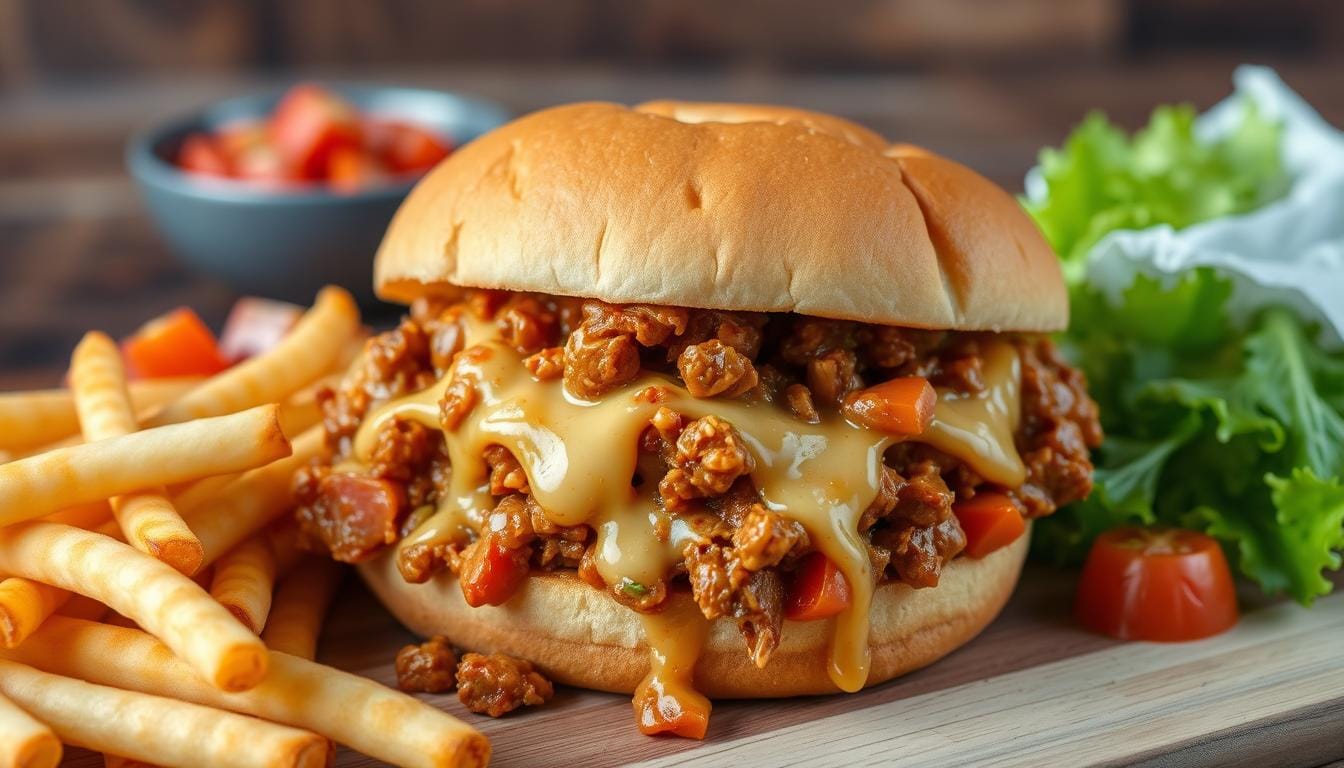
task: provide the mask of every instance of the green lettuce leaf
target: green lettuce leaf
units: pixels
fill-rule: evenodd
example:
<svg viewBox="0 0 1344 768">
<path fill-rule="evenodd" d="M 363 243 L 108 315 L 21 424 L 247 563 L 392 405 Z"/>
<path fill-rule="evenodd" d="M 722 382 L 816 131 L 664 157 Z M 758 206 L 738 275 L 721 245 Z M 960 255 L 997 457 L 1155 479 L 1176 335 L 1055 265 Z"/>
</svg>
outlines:
<svg viewBox="0 0 1344 768">
<path fill-rule="evenodd" d="M 1123 229 L 1139 229 L 1165 223 L 1178 229 L 1217 217 L 1251 210 L 1286 193 L 1289 181 L 1281 160 L 1281 125 L 1261 116 L 1253 103 L 1248 101 L 1238 127 L 1215 142 L 1202 142 L 1195 134 L 1196 113 L 1189 105 L 1158 107 L 1147 126 L 1130 139 L 1099 113 L 1090 114 L 1069 136 L 1062 148 L 1042 150 L 1039 168 L 1048 193 L 1042 200 L 1024 202 L 1063 261 L 1067 277 L 1080 279 L 1088 251 L 1108 232 Z"/>
<path fill-rule="evenodd" d="M 1340 476 L 1344 474 L 1344 418 L 1339 405 L 1344 389 L 1344 356 L 1327 354 L 1313 344 L 1313 331 L 1285 309 L 1266 310 L 1246 328 L 1236 328 L 1227 318 L 1228 282 L 1210 269 L 1195 269 L 1168 283 L 1141 275 L 1115 304 L 1083 285 L 1075 289 L 1075 324 L 1061 342 L 1067 354 L 1088 373 L 1090 388 L 1101 405 L 1108 437 L 1096 454 L 1095 489 L 1088 498 L 1038 522 L 1033 545 L 1036 554 L 1059 563 L 1080 562 L 1097 533 L 1124 524 L 1166 524 L 1202 530 L 1223 541 L 1235 566 L 1269 593 L 1284 592 L 1306 604 L 1331 589 L 1321 572 L 1339 566 L 1344 533 Z"/>
</svg>

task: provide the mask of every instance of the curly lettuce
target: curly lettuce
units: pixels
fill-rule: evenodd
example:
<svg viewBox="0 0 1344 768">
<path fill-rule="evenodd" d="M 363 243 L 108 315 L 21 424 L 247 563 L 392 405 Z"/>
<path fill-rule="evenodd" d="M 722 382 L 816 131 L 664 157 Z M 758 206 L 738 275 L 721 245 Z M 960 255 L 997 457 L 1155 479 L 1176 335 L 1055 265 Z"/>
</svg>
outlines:
<svg viewBox="0 0 1344 768">
<path fill-rule="evenodd" d="M 1040 156 L 1040 173 L 1048 194 L 1040 200 L 1025 203 L 1063 261 L 1067 276 L 1079 279 L 1088 252 L 1105 234 L 1118 229 L 1140 229 L 1164 223 L 1178 229 L 1217 217 L 1249 211 L 1283 195 L 1289 184 L 1280 153 L 1281 129 L 1278 123 L 1262 117 L 1249 101 L 1238 129 L 1212 142 L 1201 141 L 1195 132 L 1196 112 L 1188 105 L 1158 107 L 1147 126 L 1130 138 L 1098 112 L 1088 116 L 1058 149 L 1045 149 Z"/>
<path fill-rule="evenodd" d="M 1122 524 L 1168 524 L 1201 530 L 1221 540 L 1238 570 L 1270 593 L 1285 593 L 1306 605 L 1333 588 L 1325 573 L 1340 568 L 1344 534 L 1344 355 L 1324 353 L 1316 342 L 1316 331 L 1287 308 L 1269 307 L 1247 323 L 1233 324 L 1225 311 L 1233 286 L 1211 268 L 1199 268 L 1167 281 L 1142 275 L 1115 301 L 1086 283 L 1083 268 L 1089 250 L 1109 231 L 1164 223 L 1179 227 L 1261 206 L 1286 191 L 1277 126 L 1248 106 L 1240 127 L 1217 141 L 1203 142 L 1194 134 L 1192 109 L 1167 106 L 1156 111 L 1149 126 L 1131 140 L 1099 116 L 1090 116 L 1060 149 L 1043 152 L 1041 168 L 1047 194 L 1026 205 L 1064 261 L 1071 288 L 1073 321 L 1061 344 L 1069 358 L 1085 372 L 1101 410 L 1107 438 L 1096 454 L 1096 485 L 1090 497 L 1038 522 L 1034 553 L 1057 562 L 1079 562 L 1098 533 Z"/>
</svg>

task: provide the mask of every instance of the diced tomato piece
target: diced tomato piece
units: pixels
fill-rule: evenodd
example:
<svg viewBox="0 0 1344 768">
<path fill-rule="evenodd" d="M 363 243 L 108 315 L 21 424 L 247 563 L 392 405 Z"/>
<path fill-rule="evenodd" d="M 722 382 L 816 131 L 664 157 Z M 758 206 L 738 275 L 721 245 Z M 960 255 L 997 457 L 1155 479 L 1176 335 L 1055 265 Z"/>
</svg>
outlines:
<svg viewBox="0 0 1344 768">
<path fill-rule="evenodd" d="M 487 531 L 482 538 L 473 544 L 471 549 L 463 558 L 460 573 L 460 583 L 466 602 L 473 607 L 484 605 L 500 605 L 508 601 L 522 584 L 529 572 L 530 548 L 512 549 L 504 547 L 499 532 Z"/>
<path fill-rule="evenodd" d="M 345 147 L 334 150 L 330 155 L 326 171 L 326 178 L 333 190 L 346 193 L 358 191 L 376 183 L 387 176 L 386 169 L 377 158 L 363 150 Z"/>
<path fill-rule="evenodd" d="M 979 492 L 973 498 L 954 503 L 954 511 L 966 536 L 967 542 L 964 552 L 968 557 L 981 558 L 1017 540 L 1026 530 L 1025 520 L 1013 501 L 1005 495 L 991 492 Z"/>
<path fill-rule="evenodd" d="M 923 433 L 932 421 L 937 400 L 937 393 L 925 378 L 912 376 L 895 378 L 851 394 L 845 401 L 844 412 L 849 419 L 861 425 L 884 433 L 902 436 L 915 436 Z"/>
<path fill-rule="evenodd" d="M 246 120 L 225 125 L 217 131 L 217 141 L 227 156 L 236 177 L 247 180 L 274 183 L 284 183 L 302 180 L 297 171 L 287 165 L 270 140 L 266 124 L 257 120 Z"/>
<path fill-rule="evenodd" d="M 432 131 L 410 123 L 392 120 L 370 119 L 366 123 L 367 148 L 378 157 L 393 173 L 402 173 L 427 170 L 449 155 L 452 148 L 451 143 Z"/>
<path fill-rule="evenodd" d="M 231 168 L 227 155 L 211 135 L 199 133 L 194 133 L 185 138 L 178 154 L 177 164 L 183 169 L 190 172 L 207 175 L 225 177 L 231 175 Z"/>
<path fill-rule="evenodd" d="M 686 685 L 678 686 L 667 684 L 658 676 L 651 676 L 643 681 L 637 690 L 632 702 L 638 727 L 644 735 L 670 734 L 693 739 L 703 739 L 707 731 L 711 707 L 709 700 Z"/>
<path fill-rule="evenodd" d="M 1093 544 L 1079 580 L 1074 612 L 1081 624 L 1088 629 L 1122 639 L 1173 642 L 1194 640 L 1216 635 L 1234 626 L 1239 616 L 1233 579 L 1219 542 L 1201 533 L 1177 529 L 1147 528 L 1120 528 L 1101 534 Z"/>
<path fill-rule="evenodd" d="M 183 307 L 150 321 L 122 343 L 122 353 L 131 375 L 141 378 L 157 378 L 183 376 L 209 376 L 227 368 L 228 364 L 219 350 L 214 335 L 193 310 Z"/>
<path fill-rule="evenodd" d="M 850 604 L 851 596 L 847 580 L 835 563 L 820 552 L 813 552 L 804 557 L 793 574 L 786 593 L 784 612 L 786 618 L 799 621 L 808 621 L 828 618 L 839 614 Z"/>
<path fill-rule="evenodd" d="M 229 314 L 220 338 L 219 348 L 225 359 L 233 363 L 264 352 L 277 344 L 290 330 L 303 314 L 303 308 L 291 303 L 252 297 L 244 297 L 236 302 Z"/>
<path fill-rule="evenodd" d="M 359 148 L 362 138 L 359 117 L 354 107 L 325 89 L 312 84 L 297 85 L 283 97 L 271 119 L 269 130 L 272 142 L 283 161 L 303 178 L 320 179 L 327 168 L 329 156 L 338 148 Z"/>
</svg>

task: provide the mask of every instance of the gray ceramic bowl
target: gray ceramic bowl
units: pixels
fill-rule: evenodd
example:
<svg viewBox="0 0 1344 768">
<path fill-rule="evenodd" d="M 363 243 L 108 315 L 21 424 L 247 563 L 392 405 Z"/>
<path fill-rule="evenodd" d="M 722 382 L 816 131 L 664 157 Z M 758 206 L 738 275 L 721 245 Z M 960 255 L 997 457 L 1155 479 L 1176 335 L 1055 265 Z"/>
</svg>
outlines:
<svg viewBox="0 0 1344 768">
<path fill-rule="evenodd" d="M 323 284 L 334 283 L 349 288 L 364 302 L 372 302 L 371 271 L 372 257 L 395 210 L 414 184 L 414 180 L 397 181 L 349 194 L 334 194 L 319 184 L 269 190 L 241 181 L 203 177 L 183 172 L 171 162 L 186 135 L 245 118 L 258 118 L 272 112 L 284 89 L 276 91 L 233 99 L 135 134 L 127 147 L 126 161 L 157 226 L 183 260 L 202 271 L 223 278 L 239 291 L 308 303 Z M 398 117 L 439 130 L 459 146 L 505 122 L 509 115 L 494 103 L 451 93 L 419 89 L 323 83 L 365 112 Z"/>
</svg>

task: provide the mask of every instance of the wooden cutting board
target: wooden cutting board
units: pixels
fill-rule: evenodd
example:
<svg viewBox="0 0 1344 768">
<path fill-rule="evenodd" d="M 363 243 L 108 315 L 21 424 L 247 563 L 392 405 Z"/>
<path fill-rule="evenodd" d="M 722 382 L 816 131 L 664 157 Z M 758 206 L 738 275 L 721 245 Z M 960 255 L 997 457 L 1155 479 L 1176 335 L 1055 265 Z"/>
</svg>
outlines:
<svg viewBox="0 0 1344 768">
<path fill-rule="evenodd" d="M 1142 764 L 1196 766 L 1314 766 L 1344 758 L 1344 593 L 1321 600 L 1309 610 L 1285 602 L 1250 607 L 1235 630 L 1207 641 L 1171 645 L 1116 642 L 1078 630 L 1069 617 L 1073 576 L 1030 565 L 1006 611 L 978 638 L 931 667 L 858 694 L 781 700 L 716 702 L 706 741 L 643 737 L 635 730 L 628 697 L 562 688 L 548 706 L 496 720 L 467 713 L 453 695 L 426 698 L 477 726 L 492 738 L 496 766 L 600 766 L 634 764 L 649 766 L 827 766 L 916 763 L 920 766 Z M 329 621 L 319 656 L 325 662 L 394 685 L 393 656 L 413 638 L 352 577 Z M 336 766 L 371 766 L 379 763 L 343 749 Z M 100 757 L 72 749 L 66 764 L 98 767 Z"/>
</svg>

